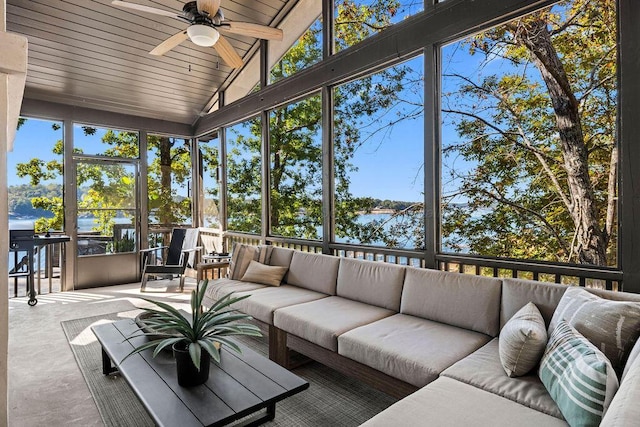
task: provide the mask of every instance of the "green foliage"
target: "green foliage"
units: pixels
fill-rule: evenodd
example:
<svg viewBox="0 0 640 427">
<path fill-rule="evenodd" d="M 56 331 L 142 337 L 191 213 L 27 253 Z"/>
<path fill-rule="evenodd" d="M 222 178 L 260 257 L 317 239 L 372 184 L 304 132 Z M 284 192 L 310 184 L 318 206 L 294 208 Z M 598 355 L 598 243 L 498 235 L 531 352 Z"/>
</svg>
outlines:
<svg viewBox="0 0 640 427">
<path fill-rule="evenodd" d="M 475 36 L 463 43 L 472 55 L 482 55 L 480 70 L 468 75 L 452 72 L 444 77 L 447 82 L 457 82 L 457 89 L 444 94 L 445 117 L 457 128 L 459 140 L 446 142 L 443 151 L 445 158 L 463 160 L 464 167 L 453 167 L 443 179 L 459 184 L 443 201 L 443 236 L 451 236 L 450 245 L 456 251 L 503 257 L 556 261 L 616 265 L 616 237 L 615 216 L 617 171 L 610 166 L 617 164 L 616 133 L 616 17 L 614 1 L 575 0 L 561 2 L 552 9 L 544 10 Z M 544 49 L 545 40 L 551 40 L 554 53 L 541 60 L 535 51 Z M 562 95 L 549 88 L 555 81 L 565 83 Z M 606 248 L 606 260 L 594 254 L 600 245 Z M 591 218 L 597 226 L 586 232 L 585 221 Z M 577 112 L 576 119 L 560 112 L 564 110 Z M 500 74 L 493 72 L 498 61 L 503 64 Z M 586 180 L 580 181 L 581 170 L 587 170 Z"/>
<path fill-rule="evenodd" d="M 153 358 L 165 348 L 178 343 L 184 343 L 188 348 L 192 361 L 197 369 L 200 370 L 200 358 L 203 348 L 216 362 L 220 361 L 219 349 L 213 344 L 217 343 L 225 345 L 239 353 L 242 351 L 236 343 L 227 337 L 234 336 L 261 336 L 259 328 L 251 324 L 240 322 L 252 319 L 251 316 L 229 309 L 230 306 L 250 296 L 232 297 L 231 293 L 224 296 L 205 312 L 202 304 L 208 285 L 208 281 L 204 279 L 196 290 L 191 291 L 191 312 L 188 318 L 182 312 L 165 303 L 145 298 L 142 299 L 162 309 L 142 308 L 149 316 L 143 321 L 154 332 L 148 333 L 137 333 L 127 339 L 129 340 L 141 336 L 161 336 L 161 338 L 153 339 L 137 347 L 124 358 L 121 363 L 132 355 L 148 349 L 154 349 Z"/>
<path fill-rule="evenodd" d="M 322 159 L 321 136 L 322 111 L 320 95 L 312 95 L 299 101 L 273 110 L 269 118 L 270 142 L 270 219 L 272 232 L 282 236 L 318 240 L 322 222 Z M 359 215 L 374 208 L 375 204 L 372 198 L 355 198 L 349 191 L 349 174 L 355 170 L 350 160 L 365 141 L 360 129 L 375 119 L 375 114 L 389 108 L 396 103 L 408 73 L 407 67 L 399 66 L 343 85 L 335 93 L 336 122 L 334 139 L 335 149 L 334 155 L 335 165 L 336 234 L 340 237 L 356 237 L 362 242 L 379 241 L 381 232 L 377 224 L 362 224 L 358 222 Z M 261 232 L 261 123 L 257 118 L 229 128 L 227 139 L 230 148 L 227 161 L 229 198 L 229 229 L 255 233 Z M 349 0 L 341 3 L 337 7 L 336 28 L 341 48 L 356 44 L 388 26 L 399 5 L 397 1 L 375 0 L 368 6 L 359 6 Z M 321 60 L 321 24 L 317 20 L 292 48 L 288 51 L 271 72 L 273 81 L 287 77 Z"/>
</svg>

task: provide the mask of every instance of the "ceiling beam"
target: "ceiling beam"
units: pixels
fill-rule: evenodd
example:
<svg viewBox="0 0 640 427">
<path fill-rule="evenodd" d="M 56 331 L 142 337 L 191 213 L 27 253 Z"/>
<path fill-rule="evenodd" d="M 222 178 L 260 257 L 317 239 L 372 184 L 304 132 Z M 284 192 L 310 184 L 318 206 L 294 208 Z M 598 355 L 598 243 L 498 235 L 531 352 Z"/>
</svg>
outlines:
<svg viewBox="0 0 640 427">
<path fill-rule="evenodd" d="M 111 112 L 33 99 L 25 98 L 22 104 L 21 116 L 53 120 L 69 120 L 73 122 L 85 124 L 124 130 L 145 131 L 149 133 L 162 134 L 178 137 L 190 138 L 193 133 L 193 128 L 187 124 Z"/>
</svg>

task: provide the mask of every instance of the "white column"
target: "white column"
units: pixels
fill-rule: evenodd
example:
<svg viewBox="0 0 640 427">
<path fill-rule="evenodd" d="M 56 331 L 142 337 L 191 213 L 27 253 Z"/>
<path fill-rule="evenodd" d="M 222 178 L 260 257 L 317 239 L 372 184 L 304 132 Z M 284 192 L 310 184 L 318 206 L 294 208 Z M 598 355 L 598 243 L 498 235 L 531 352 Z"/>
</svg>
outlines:
<svg viewBox="0 0 640 427">
<path fill-rule="evenodd" d="M 7 151 L 12 148 L 22 101 L 26 77 L 27 61 L 27 38 L 20 36 L 6 33 L 6 0 L 0 0 L 0 278 L 0 289 L 4 289 L 4 294 L 0 299 L 0 426 L 8 426 L 8 410 L 7 399 L 8 395 L 7 372 L 8 348 L 8 254 L 8 200 L 7 167 Z"/>
</svg>

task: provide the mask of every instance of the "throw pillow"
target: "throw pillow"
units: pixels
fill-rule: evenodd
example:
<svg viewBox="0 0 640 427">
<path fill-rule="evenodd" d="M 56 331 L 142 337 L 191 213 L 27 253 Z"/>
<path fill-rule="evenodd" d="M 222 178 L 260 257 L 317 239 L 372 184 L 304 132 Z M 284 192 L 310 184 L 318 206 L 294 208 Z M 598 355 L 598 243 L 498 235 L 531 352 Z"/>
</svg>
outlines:
<svg viewBox="0 0 640 427">
<path fill-rule="evenodd" d="M 505 371 L 509 377 L 523 376 L 535 368 L 543 354 L 547 343 L 547 335 L 545 322 L 538 308 L 530 301 L 516 313 L 503 327 L 499 336 L 499 352 L 500 360 Z"/>
<path fill-rule="evenodd" d="M 273 286 L 280 286 L 282 280 L 288 269 L 288 267 L 280 266 L 272 266 L 263 264 L 252 260 L 249 265 L 244 275 L 240 280 L 242 281 L 258 283 Z"/>
<path fill-rule="evenodd" d="M 591 343 L 575 329 L 562 319 L 557 324 L 549 339 L 540 366 L 539 375 L 542 382 L 570 426 L 598 426 L 619 385 L 617 377 L 608 359 Z"/>
<path fill-rule="evenodd" d="M 569 287 L 561 299 L 555 311 L 549 326 L 549 335 L 561 318 L 565 320 L 604 353 L 620 376 L 623 370 L 630 352 L 640 334 L 640 303 L 627 301 L 615 301 L 602 298 L 578 287 Z"/>
<path fill-rule="evenodd" d="M 245 273 L 249 265 L 252 260 L 265 264 L 269 263 L 273 247 L 266 245 L 255 246 L 237 243 L 234 242 L 232 249 L 232 255 L 229 267 L 229 278 L 235 280 L 241 280 Z"/>
</svg>

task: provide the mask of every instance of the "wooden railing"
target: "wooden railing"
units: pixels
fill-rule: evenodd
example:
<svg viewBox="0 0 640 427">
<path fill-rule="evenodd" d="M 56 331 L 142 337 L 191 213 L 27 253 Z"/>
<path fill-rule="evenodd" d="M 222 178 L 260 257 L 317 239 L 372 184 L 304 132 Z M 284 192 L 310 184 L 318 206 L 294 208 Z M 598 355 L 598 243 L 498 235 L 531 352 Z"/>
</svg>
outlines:
<svg viewBox="0 0 640 427">
<path fill-rule="evenodd" d="M 613 268 L 583 265 L 568 265 L 528 261 L 448 254 L 438 254 L 435 258 L 439 270 L 494 277 L 525 279 L 613 290 L 622 290 L 622 272 Z M 426 268 L 425 252 L 370 246 L 332 243 L 328 245 L 332 254 L 336 256 L 360 259 Z M 322 253 L 322 242 L 318 241 L 269 236 L 264 242 L 258 235 L 227 231 L 224 235 L 226 248 L 231 249 L 233 242 L 254 245 L 267 243 L 275 246 L 313 253 Z"/>
<path fill-rule="evenodd" d="M 438 254 L 436 258 L 440 270 L 495 277 L 528 279 L 570 285 L 574 285 L 612 290 L 623 290 L 622 283 L 622 272 L 612 268 L 583 265 L 566 265 L 543 262 L 531 262 L 516 260 L 476 257 L 458 255 Z"/>
</svg>

